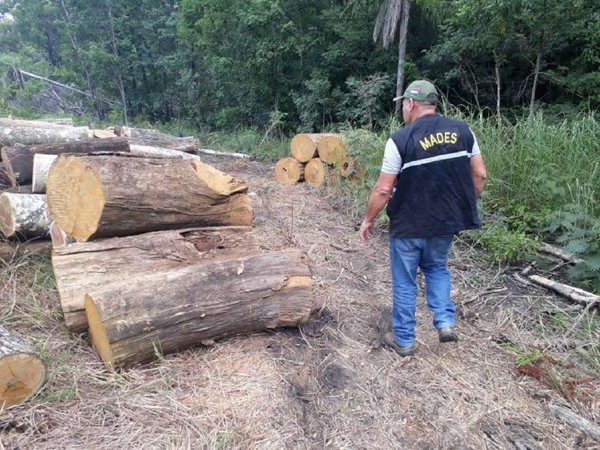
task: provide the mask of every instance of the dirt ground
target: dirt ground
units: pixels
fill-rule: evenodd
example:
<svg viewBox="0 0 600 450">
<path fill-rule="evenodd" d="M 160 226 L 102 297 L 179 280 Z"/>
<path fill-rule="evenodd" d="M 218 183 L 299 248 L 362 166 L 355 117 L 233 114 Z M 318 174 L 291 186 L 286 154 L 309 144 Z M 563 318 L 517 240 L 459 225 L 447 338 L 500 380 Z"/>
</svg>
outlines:
<svg viewBox="0 0 600 450">
<path fill-rule="evenodd" d="M 65 330 L 47 256 L 27 257 L 5 264 L 0 282 L 0 318 L 11 329 L 27 334 L 48 361 L 49 379 L 42 391 L 28 403 L 0 411 L 0 449 L 474 449 L 600 449 L 600 442 L 552 417 L 550 405 L 567 407 L 594 424 L 600 422 L 600 376 L 578 362 L 577 349 L 557 340 L 549 323 L 555 311 L 572 311 L 573 305 L 541 289 L 516 283 L 512 270 L 487 262 L 480 252 L 458 237 L 452 251 L 450 267 L 458 313 L 460 342 L 440 345 L 421 293 L 419 298 L 417 336 L 420 347 L 414 357 L 403 358 L 381 345 L 380 336 L 390 304 L 387 235 L 382 228 L 367 245 L 359 241 L 356 220 L 348 214 L 348 205 L 336 190 L 300 184 L 285 187 L 274 180 L 272 166 L 252 161 L 213 159 L 211 164 L 248 182 L 255 215 L 254 230 L 264 249 L 300 248 L 310 256 L 316 306 L 308 323 L 299 329 L 284 329 L 225 339 L 213 345 L 166 356 L 153 363 L 117 373 L 102 366 L 85 335 L 71 335 Z M 536 363 L 517 368 L 517 358 L 533 354 Z M 599 339 L 598 330 L 590 330 L 590 339 Z"/>
</svg>

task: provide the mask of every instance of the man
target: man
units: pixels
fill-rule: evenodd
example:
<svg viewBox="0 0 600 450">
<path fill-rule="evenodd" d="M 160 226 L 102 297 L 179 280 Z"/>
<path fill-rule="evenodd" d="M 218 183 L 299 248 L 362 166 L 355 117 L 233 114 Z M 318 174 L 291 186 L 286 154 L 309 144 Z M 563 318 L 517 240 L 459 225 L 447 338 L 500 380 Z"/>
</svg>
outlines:
<svg viewBox="0 0 600 450">
<path fill-rule="evenodd" d="M 427 305 L 433 313 L 433 325 L 438 330 L 440 342 L 456 342 L 454 306 L 450 297 L 450 276 L 446 266 L 453 235 L 461 230 L 480 228 L 476 202 L 484 187 L 487 175 L 483 160 L 475 137 L 467 124 L 437 114 L 438 93 L 434 85 L 426 80 L 418 80 L 410 84 L 402 96 L 394 99 L 403 101 L 402 112 L 406 126 L 392 134 L 386 145 L 381 172 L 368 201 L 366 213 L 359 231 L 361 239 L 366 242 L 373 230 L 375 219 L 386 205 L 390 223 L 390 253 L 392 280 L 392 330 L 385 334 L 383 342 L 404 357 L 415 353 L 415 322 L 417 285 L 416 276 L 418 266 L 425 276 Z"/>
</svg>

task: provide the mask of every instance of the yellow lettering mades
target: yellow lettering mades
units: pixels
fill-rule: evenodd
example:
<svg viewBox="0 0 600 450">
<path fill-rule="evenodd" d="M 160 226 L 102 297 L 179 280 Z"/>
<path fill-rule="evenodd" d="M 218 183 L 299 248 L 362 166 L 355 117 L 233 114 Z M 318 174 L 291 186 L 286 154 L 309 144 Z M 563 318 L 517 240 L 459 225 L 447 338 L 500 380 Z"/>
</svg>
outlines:
<svg viewBox="0 0 600 450">
<path fill-rule="evenodd" d="M 457 132 L 439 132 L 437 133 L 433 133 L 419 141 L 420 144 L 425 151 L 429 150 L 433 146 L 441 144 L 456 144 L 458 141 L 458 137 L 459 137 Z"/>
</svg>

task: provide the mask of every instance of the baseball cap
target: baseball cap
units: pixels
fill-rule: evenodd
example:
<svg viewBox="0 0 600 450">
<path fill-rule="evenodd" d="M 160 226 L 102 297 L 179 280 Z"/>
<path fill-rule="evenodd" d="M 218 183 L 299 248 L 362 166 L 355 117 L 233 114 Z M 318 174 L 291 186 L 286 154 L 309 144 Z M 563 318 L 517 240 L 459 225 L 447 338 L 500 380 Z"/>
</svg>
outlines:
<svg viewBox="0 0 600 450">
<path fill-rule="evenodd" d="M 436 104 L 438 100 L 438 94 L 436 89 L 433 84 L 426 80 L 416 80 L 409 84 L 405 91 L 403 95 L 395 98 L 394 97 L 393 101 L 397 101 L 406 98 L 411 98 L 417 101 L 427 102 L 429 103 Z"/>
</svg>

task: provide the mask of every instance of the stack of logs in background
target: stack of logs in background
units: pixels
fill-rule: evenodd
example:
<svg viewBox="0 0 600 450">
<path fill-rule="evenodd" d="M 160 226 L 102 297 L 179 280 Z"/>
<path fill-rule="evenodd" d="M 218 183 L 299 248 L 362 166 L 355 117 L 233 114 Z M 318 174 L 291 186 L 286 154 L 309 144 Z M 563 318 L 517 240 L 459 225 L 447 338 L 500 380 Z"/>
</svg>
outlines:
<svg viewBox="0 0 600 450">
<path fill-rule="evenodd" d="M 89 332 L 91 342 L 104 363 L 116 368 L 126 367 L 192 346 L 213 344 L 214 340 L 238 334 L 279 327 L 296 326 L 307 321 L 313 304 L 311 275 L 306 255 L 298 250 L 262 251 L 251 230 L 253 215 L 246 183 L 202 162 L 195 153 L 198 143 L 194 138 L 174 137 L 152 130 L 116 127 L 110 130 L 90 130 L 86 127 L 0 119 L 3 192 L 0 196 L 0 230 L 7 245 L 51 236 L 52 264 L 66 328 L 73 333 Z M 45 377 L 45 366 L 30 345 L 14 330 L 0 329 L 0 407 L 24 401 L 39 389 Z"/>
<path fill-rule="evenodd" d="M 278 181 L 288 184 L 292 184 L 303 181 L 314 186 L 321 186 L 329 175 L 335 174 L 341 177 L 348 177 L 354 173 L 354 160 L 348 156 L 347 146 L 343 139 L 340 135 L 327 133 L 317 134 L 306 134 L 296 134 L 290 143 L 291 156 L 280 159 L 275 166 L 275 176 Z"/>
</svg>

